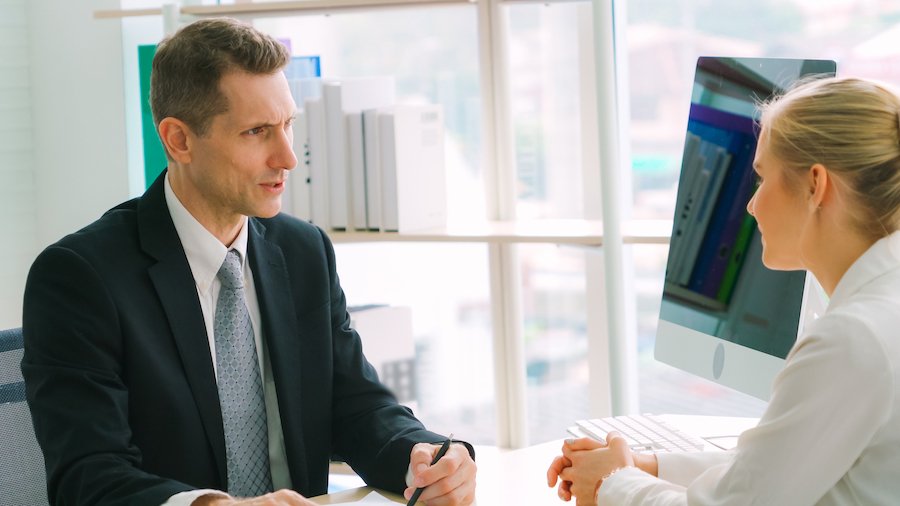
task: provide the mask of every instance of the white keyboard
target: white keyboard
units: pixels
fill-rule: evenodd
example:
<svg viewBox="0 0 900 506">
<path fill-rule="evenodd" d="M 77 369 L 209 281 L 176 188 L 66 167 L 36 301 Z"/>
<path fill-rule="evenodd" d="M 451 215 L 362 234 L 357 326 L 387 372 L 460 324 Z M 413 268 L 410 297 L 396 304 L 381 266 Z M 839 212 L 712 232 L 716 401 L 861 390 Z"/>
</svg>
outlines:
<svg viewBox="0 0 900 506">
<path fill-rule="evenodd" d="M 576 421 L 576 425 L 568 428 L 568 432 L 577 437 L 589 437 L 604 441 L 608 432 L 617 431 L 625 438 L 632 450 L 638 453 L 678 452 L 691 451 L 702 451 L 704 447 L 704 441 L 697 437 L 686 434 L 668 425 L 661 419 L 652 415 L 626 415 L 606 418 Z"/>
</svg>

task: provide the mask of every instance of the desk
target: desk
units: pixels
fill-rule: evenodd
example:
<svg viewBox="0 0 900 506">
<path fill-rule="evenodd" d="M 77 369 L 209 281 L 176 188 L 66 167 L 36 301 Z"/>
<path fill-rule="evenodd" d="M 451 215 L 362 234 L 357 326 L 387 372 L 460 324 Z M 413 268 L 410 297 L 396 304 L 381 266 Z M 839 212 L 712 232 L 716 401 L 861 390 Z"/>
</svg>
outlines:
<svg viewBox="0 0 900 506">
<path fill-rule="evenodd" d="M 553 458 L 561 452 L 562 439 L 517 450 L 506 450 L 488 446 L 476 446 L 477 471 L 476 506 L 494 506 L 508 504 L 525 505 L 555 505 L 562 502 L 558 499 L 555 489 L 546 486 L 546 471 Z M 310 499 L 314 502 L 325 505 L 360 499 L 373 490 L 367 486 L 317 497 Z M 378 492 L 400 504 L 405 504 L 405 500 L 400 496 L 382 491 Z"/>
<path fill-rule="evenodd" d="M 507 450 L 489 446 L 476 446 L 477 471 L 476 506 L 493 506 L 511 504 L 519 506 L 561 506 L 566 504 L 559 499 L 554 488 L 546 487 L 546 471 L 554 457 L 561 454 L 562 439 L 517 450 Z M 681 430 L 705 438 L 726 438 L 735 437 L 748 428 L 755 426 L 758 420 L 750 418 L 694 416 L 684 415 L 662 415 L 666 422 Z M 373 489 L 367 486 L 311 499 L 318 504 L 331 504 L 360 499 Z M 402 497 L 384 492 L 379 493 L 401 504 L 406 504 Z M 716 447 L 709 445 L 709 451 L 718 451 Z"/>
<path fill-rule="evenodd" d="M 362 487 L 353 489 L 310 498 L 310 500 L 317 504 L 325 505 L 360 500 L 375 489 L 368 487 Z M 407 504 L 402 496 L 379 490 L 378 493 L 385 497 L 390 499 L 400 504 Z"/>
</svg>

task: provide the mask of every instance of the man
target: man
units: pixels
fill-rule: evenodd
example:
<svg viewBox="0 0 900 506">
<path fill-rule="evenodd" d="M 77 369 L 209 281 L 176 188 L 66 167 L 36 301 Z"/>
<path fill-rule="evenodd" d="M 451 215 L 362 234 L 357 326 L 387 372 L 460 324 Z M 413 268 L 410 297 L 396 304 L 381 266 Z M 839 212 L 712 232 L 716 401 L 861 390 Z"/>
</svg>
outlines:
<svg viewBox="0 0 900 506">
<path fill-rule="evenodd" d="M 431 505 L 472 503 L 475 469 L 470 446 L 456 445 L 432 467 L 431 461 L 444 437 L 430 432 L 382 386 L 362 354 L 359 338 L 350 323 L 335 267 L 333 248 L 323 232 L 310 224 L 278 214 L 288 172 L 295 166 L 291 125 L 296 109 L 282 71 L 290 56 L 277 41 L 235 21 L 218 19 L 195 22 L 161 43 L 153 63 L 150 104 L 170 165 L 142 197 L 123 203 L 86 228 L 47 248 L 34 262 L 26 286 L 23 324 L 25 351 L 22 366 L 37 436 L 47 461 L 49 499 L 56 504 L 293 504 L 313 504 L 302 497 L 326 493 L 329 458 L 339 454 L 370 485 L 410 496 L 415 487 L 426 487 L 420 499 Z"/>
</svg>

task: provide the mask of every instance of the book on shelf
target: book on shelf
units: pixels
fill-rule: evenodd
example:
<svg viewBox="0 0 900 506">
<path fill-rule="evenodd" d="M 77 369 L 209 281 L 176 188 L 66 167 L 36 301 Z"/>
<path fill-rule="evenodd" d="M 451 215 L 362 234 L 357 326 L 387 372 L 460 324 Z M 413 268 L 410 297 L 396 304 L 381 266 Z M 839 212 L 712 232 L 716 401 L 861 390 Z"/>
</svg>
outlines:
<svg viewBox="0 0 900 506">
<path fill-rule="evenodd" d="M 320 57 L 315 55 L 300 55 L 296 56 L 292 56 L 284 70 L 285 77 L 289 80 L 308 78 L 321 77 L 321 64 Z"/>
<path fill-rule="evenodd" d="M 737 281 L 738 276 L 744 263 L 745 257 L 756 228 L 756 222 L 754 217 L 748 213 L 745 216 L 737 235 L 732 249 L 716 295 L 717 300 L 726 305 L 729 303 Z"/>
<path fill-rule="evenodd" d="M 686 246 L 686 237 L 689 232 L 688 225 L 697 197 L 697 186 L 702 184 L 700 180 L 702 166 L 699 153 L 702 138 L 688 131 L 686 138 L 685 147 L 682 158 L 682 168 L 680 178 L 679 187 L 687 188 L 687 192 L 679 189 L 676 204 L 677 213 L 675 217 L 669 247 L 669 256 L 673 259 L 668 264 L 672 266 L 666 270 L 665 280 L 671 283 L 675 283 L 684 267 L 682 262 L 683 252 Z"/>
<path fill-rule="evenodd" d="M 322 94 L 322 79 L 314 76 L 309 78 L 296 78 L 288 80 L 288 85 L 295 102 L 299 108 L 303 108 L 306 100 L 311 99 L 321 98 Z"/>
<path fill-rule="evenodd" d="M 726 310 L 733 290 L 739 276 L 746 250 L 752 237 L 754 222 L 747 219 L 746 205 L 753 190 L 753 173 L 751 166 L 756 143 L 752 118 L 745 116 L 713 110 L 701 104 L 692 104 L 685 148 L 681 181 L 689 189 L 675 206 L 678 211 L 669 250 L 675 266 L 666 272 L 666 290 L 683 299 L 715 311 Z"/>
<path fill-rule="evenodd" d="M 378 130 L 382 194 L 382 230 L 403 232 L 446 226 L 446 181 L 444 157 L 444 132 L 442 107 L 438 105 L 399 105 L 378 112 Z"/>
<path fill-rule="evenodd" d="M 322 87 L 320 58 L 317 56 L 293 56 L 284 70 L 284 74 L 287 80 L 293 98 L 298 108 L 303 108 L 306 100 L 311 99 L 320 98 L 322 94 Z"/>
<path fill-rule="evenodd" d="M 307 134 L 307 123 L 305 110 L 298 110 L 293 123 L 293 149 L 297 162 L 296 167 L 289 173 L 286 191 L 283 195 L 283 210 L 301 219 L 308 221 L 312 219 L 311 185 L 309 151 L 309 138 Z"/>
<path fill-rule="evenodd" d="M 288 177 L 288 185 L 282 197 L 282 210 L 304 220 L 312 221 L 312 200 L 308 127 L 305 105 L 307 99 L 316 99 L 321 97 L 320 60 L 318 56 L 293 56 L 284 70 L 285 75 L 292 97 L 297 108 L 292 126 L 293 134 L 293 150 L 298 163 Z M 290 48 L 289 39 L 285 45 Z"/>
<path fill-rule="evenodd" d="M 339 81 L 326 81 L 323 85 L 323 97 L 325 117 L 325 130 L 329 183 L 329 226 L 333 229 L 344 230 L 353 229 L 352 193 L 350 177 L 347 124 L 345 115 L 349 113 L 358 113 L 365 109 L 391 106 L 394 102 L 394 79 L 390 77 L 363 78 L 343 79 Z"/>
<path fill-rule="evenodd" d="M 329 225 L 329 182 L 324 104 L 321 98 L 305 100 L 304 111 L 306 119 L 306 131 L 308 147 L 307 155 L 309 171 L 310 221 L 320 227 L 327 229 Z"/>
<path fill-rule="evenodd" d="M 367 230 L 367 224 L 366 186 L 365 171 L 364 140 L 362 112 L 352 112 L 346 114 L 348 141 L 348 158 L 350 170 L 349 189 L 352 200 L 351 208 L 352 216 L 351 222 L 355 230 Z"/>
<path fill-rule="evenodd" d="M 368 109 L 363 112 L 363 127 L 366 203 L 366 226 L 368 230 L 380 230 L 382 209 L 381 208 L 381 181 L 380 152 L 378 130 L 378 109 Z"/>
<path fill-rule="evenodd" d="M 718 198 L 731 157 L 726 149 L 716 144 L 703 140 L 701 144 L 697 162 L 701 169 L 701 173 L 698 178 L 697 193 L 697 198 L 686 224 L 687 233 L 684 238 L 685 247 L 681 250 L 681 259 L 682 267 L 675 282 L 680 285 L 687 286 L 694 271 L 703 238 L 705 237 L 714 206 Z"/>
<path fill-rule="evenodd" d="M 724 276 L 730 264 L 742 259 L 747 240 L 739 240 L 740 232 L 744 228 L 747 215 L 746 206 L 753 192 L 755 176 L 752 165 L 756 144 L 753 119 L 749 117 L 712 110 L 701 106 L 694 106 L 700 109 L 691 115 L 699 119 L 696 123 L 688 126 L 705 138 L 724 146 L 731 154 L 731 163 L 722 187 L 722 198 L 717 202 L 695 263 L 695 271 L 691 277 L 688 288 L 709 298 L 719 299 Z M 739 270 L 742 263 L 734 265 Z"/>
</svg>

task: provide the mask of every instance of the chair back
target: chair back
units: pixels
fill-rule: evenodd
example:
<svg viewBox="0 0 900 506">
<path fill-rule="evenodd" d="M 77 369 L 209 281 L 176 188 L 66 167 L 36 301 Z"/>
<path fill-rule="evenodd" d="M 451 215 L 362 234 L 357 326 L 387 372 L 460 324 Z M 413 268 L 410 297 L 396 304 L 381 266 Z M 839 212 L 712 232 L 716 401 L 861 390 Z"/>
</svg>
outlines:
<svg viewBox="0 0 900 506">
<path fill-rule="evenodd" d="M 21 372 L 20 364 L 23 352 L 23 340 L 21 328 L 0 330 L 0 443 L 0 505 L 47 505 L 46 477 L 43 457 L 35 437 L 29 408 L 25 400 L 25 387 Z"/>
</svg>

